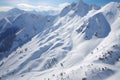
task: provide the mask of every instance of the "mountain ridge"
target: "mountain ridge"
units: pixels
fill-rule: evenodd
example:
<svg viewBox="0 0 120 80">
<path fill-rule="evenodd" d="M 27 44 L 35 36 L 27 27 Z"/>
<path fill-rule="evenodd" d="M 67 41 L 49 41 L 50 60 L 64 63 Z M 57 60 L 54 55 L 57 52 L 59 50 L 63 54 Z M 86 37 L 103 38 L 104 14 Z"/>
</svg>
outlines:
<svg viewBox="0 0 120 80">
<path fill-rule="evenodd" d="M 11 41 L 13 41 L 12 48 L 9 55 L 8 56 L 3 58 L 0 62 L 0 76 L 1 80 L 7 80 L 7 79 L 11 80 L 15 79 L 16 80 L 67 80 L 112 80 L 114 79 L 119 80 L 119 71 L 120 61 L 120 35 L 119 31 L 120 27 L 119 22 L 120 17 L 119 16 L 119 7 L 120 3 L 114 2 L 108 4 L 103 7 L 95 9 L 91 6 L 85 3 L 80 1 L 79 3 L 74 3 L 68 6 L 62 10 L 60 14 L 53 16 L 42 16 L 37 14 L 29 13 L 23 13 L 19 15 L 13 20 L 12 25 L 17 27 L 17 28 L 21 27 L 19 31 L 16 33 L 15 31 L 15 39 Z M 0 52 L 0 54 L 4 54 L 8 52 Z M 34 28 L 35 26 L 37 31 L 34 32 Z M 112 18 L 110 18 L 111 14 L 113 14 Z M 0 45 L 1 47 L 2 43 L 1 41 Z M 20 43 L 23 41 L 23 44 Z M 114 9 L 111 8 L 114 7 Z M 117 5 L 112 5 L 115 4 Z"/>
</svg>

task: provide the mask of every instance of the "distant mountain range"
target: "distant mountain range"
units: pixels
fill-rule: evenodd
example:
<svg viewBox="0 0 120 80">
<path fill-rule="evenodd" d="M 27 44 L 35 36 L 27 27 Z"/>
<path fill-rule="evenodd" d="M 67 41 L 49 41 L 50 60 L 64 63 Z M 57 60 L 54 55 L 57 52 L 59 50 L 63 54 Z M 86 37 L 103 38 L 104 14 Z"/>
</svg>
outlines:
<svg viewBox="0 0 120 80">
<path fill-rule="evenodd" d="M 73 3 L 64 8 L 60 13 L 55 15 L 38 13 L 39 12 L 33 12 L 21 10 L 16 8 L 12 9 L 7 12 L 0 12 L 0 80 L 119 80 L 120 72 L 120 15 L 120 2 L 112 2 L 102 7 L 99 7 L 95 5 L 88 5 L 81 0 L 77 3 Z"/>
</svg>

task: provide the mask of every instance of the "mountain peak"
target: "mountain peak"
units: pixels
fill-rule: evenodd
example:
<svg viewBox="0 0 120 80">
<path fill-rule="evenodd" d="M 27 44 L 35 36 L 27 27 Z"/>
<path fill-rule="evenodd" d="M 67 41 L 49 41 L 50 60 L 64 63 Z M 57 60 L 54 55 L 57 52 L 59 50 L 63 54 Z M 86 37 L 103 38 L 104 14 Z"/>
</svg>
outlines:
<svg viewBox="0 0 120 80">
<path fill-rule="evenodd" d="M 19 8 L 14 8 L 9 11 L 4 19 L 0 20 L 0 80 L 27 80 L 25 79 L 34 80 L 63 80 L 61 79 L 68 80 L 98 80 L 98 78 L 105 80 L 119 80 L 119 76 L 118 72 L 120 73 L 118 66 L 120 66 L 120 24 L 119 25 L 120 19 L 120 3 L 109 3 L 105 6 L 100 8 L 95 5 L 91 5 L 87 4 L 84 0 L 77 0 L 80 2 L 75 2 L 67 6 L 62 10 L 60 14 L 54 16 L 52 15 L 42 15 L 36 12 L 19 10 Z M 113 78 L 114 74 L 118 73 L 118 78 Z"/>
<path fill-rule="evenodd" d="M 84 4 L 89 5 L 82 0 L 79 0 L 78 4 L 81 5 L 82 4 L 86 5 Z"/>
<path fill-rule="evenodd" d="M 79 0 L 79 3 L 84 3 L 84 1 L 83 0 Z"/>
<path fill-rule="evenodd" d="M 109 7 L 116 6 L 120 6 L 120 2 L 111 2 L 106 5 L 105 6 Z"/>
<path fill-rule="evenodd" d="M 19 11 L 21 10 L 17 8 L 13 8 L 8 11 Z"/>
<path fill-rule="evenodd" d="M 19 12 L 24 12 L 24 11 L 18 8 L 13 8 L 8 11 L 9 12 L 11 13 L 12 12 L 21 13 Z"/>
</svg>

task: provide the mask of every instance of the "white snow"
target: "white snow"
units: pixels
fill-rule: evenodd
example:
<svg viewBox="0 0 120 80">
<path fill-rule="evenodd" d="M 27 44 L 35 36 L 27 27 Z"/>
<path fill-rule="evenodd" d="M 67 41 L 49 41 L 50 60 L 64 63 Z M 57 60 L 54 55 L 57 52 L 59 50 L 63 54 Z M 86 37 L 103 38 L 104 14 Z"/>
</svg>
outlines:
<svg viewBox="0 0 120 80">
<path fill-rule="evenodd" d="M 10 50 L 11 54 L 7 57 L 1 60 L 0 63 L 0 76 L 1 80 L 119 80 L 120 72 L 119 68 L 120 66 L 120 16 L 119 18 L 120 10 L 119 12 L 120 3 L 114 2 L 110 3 L 99 9 L 97 8 L 99 7 L 92 8 L 94 7 L 87 4 L 82 1 L 78 2 L 80 3 L 73 3 L 65 8 L 61 12 L 58 16 L 44 16 L 27 12 L 17 15 L 12 22 L 7 18 L 3 22 L 4 23 L 6 22 L 11 24 L 12 26 L 20 28 L 20 30 L 16 33 L 16 37 Z M 2 23 L 0 25 L 4 25 Z"/>
</svg>

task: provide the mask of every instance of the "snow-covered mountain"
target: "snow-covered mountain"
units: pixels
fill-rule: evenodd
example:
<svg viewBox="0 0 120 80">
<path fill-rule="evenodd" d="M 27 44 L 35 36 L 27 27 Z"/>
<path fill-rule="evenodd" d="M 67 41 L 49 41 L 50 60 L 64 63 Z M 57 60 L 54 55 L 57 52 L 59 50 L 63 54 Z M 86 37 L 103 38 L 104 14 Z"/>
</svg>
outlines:
<svg viewBox="0 0 120 80">
<path fill-rule="evenodd" d="M 0 19 L 1 19 L 5 17 L 13 17 L 20 14 L 26 12 L 17 8 L 12 8 L 14 9 L 11 9 L 5 12 L 0 12 Z"/>
<path fill-rule="evenodd" d="M 8 17 L 6 17 L 2 19 L 1 20 L 0 38 L 1 38 L 0 42 L 1 44 L 0 48 L 0 52 L 3 52 L 0 55 L 3 55 L 1 56 L 3 59 L 3 56 L 8 56 L 11 52 L 17 48 L 30 40 L 31 40 L 31 38 L 39 33 L 40 35 L 40 33 L 43 34 L 42 32 L 45 30 L 49 31 L 51 27 L 52 23 L 53 23 L 56 16 L 48 16 L 50 15 L 44 16 L 40 16 L 42 15 L 31 13 L 26 12 L 22 13 L 13 18 L 12 22 Z M 7 52 L 5 55 L 4 52 L 5 52 L 7 51 Z M 8 43 L 10 44 L 8 47 Z M 10 37 L 11 39 L 8 38 Z M 9 48 L 6 48 L 7 47 Z"/>
<path fill-rule="evenodd" d="M 27 12 L 22 12 L 24 13 L 19 12 L 17 16 L 15 16 L 12 20 L 7 17 L 0 20 L 0 75 L 0 79 L 3 80 L 59 80 L 119 80 L 120 72 L 119 67 L 120 69 L 120 12 L 120 3 L 112 2 L 108 4 L 101 8 L 94 5 L 88 5 L 81 0 L 77 3 L 73 3 L 62 10 L 60 14 L 54 16 L 50 15 L 43 15 Z"/>
</svg>

